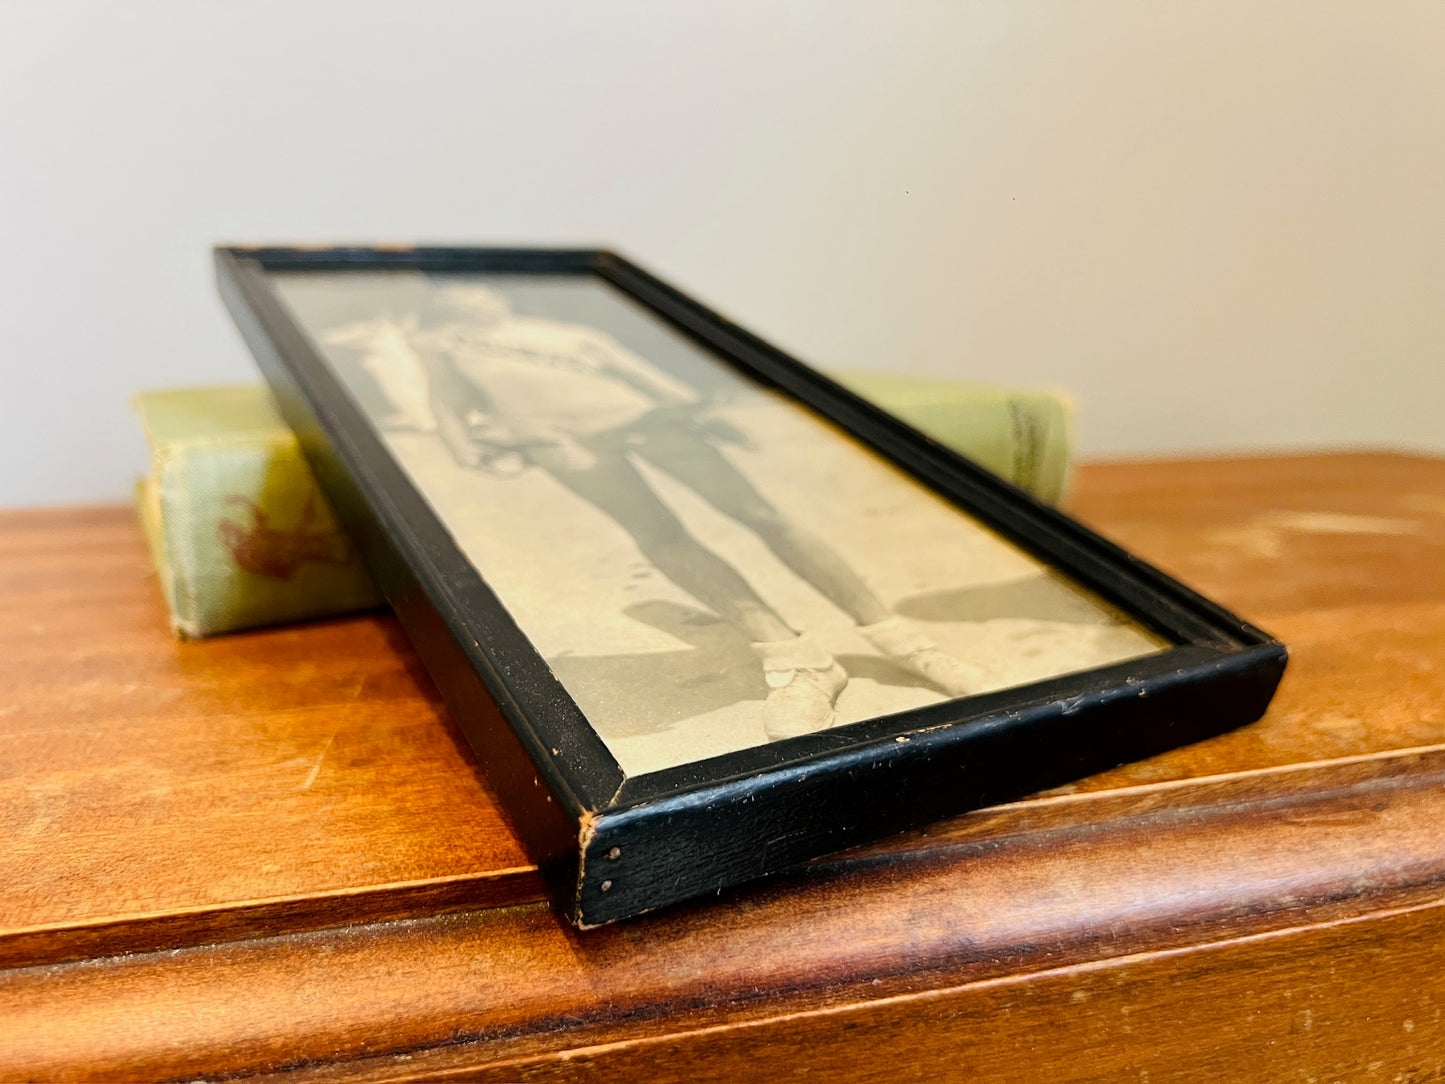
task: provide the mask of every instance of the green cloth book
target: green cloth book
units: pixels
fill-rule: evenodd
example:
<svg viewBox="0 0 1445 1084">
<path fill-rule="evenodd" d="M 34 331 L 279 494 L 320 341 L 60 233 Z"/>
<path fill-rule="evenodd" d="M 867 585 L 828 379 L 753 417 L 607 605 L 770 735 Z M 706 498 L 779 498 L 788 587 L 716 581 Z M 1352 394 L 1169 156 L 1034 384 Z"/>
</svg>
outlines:
<svg viewBox="0 0 1445 1084">
<path fill-rule="evenodd" d="M 383 601 L 314 481 L 295 440 L 262 385 L 144 392 L 134 399 L 152 452 L 152 470 L 137 486 L 137 506 L 177 634 L 189 638 L 356 611 L 381 605 Z M 861 372 L 838 372 L 834 379 L 1050 504 L 1059 501 L 1066 487 L 1072 407 L 1060 394 Z"/>
<path fill-rule="evenodd" d="M 281 419 L 265 387 L 243 386 L 147 392 L 134 400 L 153 454 L 150 473 L 137 486 L 138 508 L 176 633 L 186 638 L 348 612 L 379 605 L 383 602 L 309 472 L 293 434 Z"/>
<path fill-rule="evenodd" d="M 985 384 L 857 371 L 834 371 L 828 374 L 858 395 L 889 411 L 929 436 L 1049 504 L 1060 504 L 1066 491 L 1072 439 L 1073 400 L 1060 391 L 1012 389 Z"/>
</svg>

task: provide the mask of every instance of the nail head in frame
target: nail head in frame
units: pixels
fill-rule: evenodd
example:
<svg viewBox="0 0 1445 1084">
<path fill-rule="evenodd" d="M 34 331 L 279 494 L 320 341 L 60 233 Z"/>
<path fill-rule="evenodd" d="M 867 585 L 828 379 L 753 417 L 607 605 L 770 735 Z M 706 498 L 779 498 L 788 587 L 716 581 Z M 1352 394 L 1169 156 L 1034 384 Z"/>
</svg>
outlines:
<svg viewBox="0 0 1445 1084">
<path fill-rule="evenodd" d="M 220 290 L 329 498 L 359 547 L 569 921 L 591 927 L 759 878 L 844 847 L 1197 741 L 1258 719 L 1276 688 L 1287 657 L 1280 643 L 1073 521 L 941 446 L 615 254 L 592 249 L 217 247 Z"/>
</svg>

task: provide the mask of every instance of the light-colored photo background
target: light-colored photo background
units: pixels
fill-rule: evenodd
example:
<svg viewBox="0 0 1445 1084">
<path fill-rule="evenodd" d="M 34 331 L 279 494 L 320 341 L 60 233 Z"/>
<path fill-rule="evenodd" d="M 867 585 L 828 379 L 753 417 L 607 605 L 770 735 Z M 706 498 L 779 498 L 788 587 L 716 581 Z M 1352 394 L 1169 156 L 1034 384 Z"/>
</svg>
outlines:
<svg viewBox="0 0 1445 1084">
<path fill-rule="evenodd" d="M 146 453 L 126 400 L 139 388 L 250 380 L 255 368 L 216 299 L 206 249 L 215 240 L 308 242 L 404 240 L 613 244 L 765 337 L 819 365 L 1066 386 L 1079 398 L 1078 450 L 1096 456 L 1368 444 L 1445 450 L 1445 305 L 1440 304 L 1445 246 L 1445 6 L 1433 0 L 1372 4 L 1237 0 L 1193 4 L 824 0 L 706 4 L 547 2 L 91 2 L 11 0 L 0 11 L 0 505 L 126 499 Z"/>
<path fill-rule="evenodd" d="M 539 651 L 629 776 L 659 770 L 766 743 L 763 669 L 745 634 L 664 576 L 643 556 L 628 529 L 536 467 L 505 474 L 460 466 L 436 432 L 417 432 L 397 407 L 428 401 L 426 375 L 403 330 L 423 305 L 464 284 L 486 287 L 519 317 L 598 331 L 651 369 L 718 397 L 713 413 L 747 436 L 752 447 L 719 449 L 776 509 L 826 542 L 884 602 L 944 650 L 991 675 L 974 693 L 1007 688 L 1150 654 L 1168 646 L 798 406 L 742 377 L 624 295 L 594 278 L 481 275 L 426 277 L 414 272 L 277 274 L 274 286 L 454 539 Z M 840 609 L 780 562 L 758 536 L 714 507 L 702 495 L 633 455 L 629 459 L 691 535 L 736 570 L 790 626 L 816 640 L 849 674 L 836 706 L 839 726 L 945 701 L 947 694 L 884 656 Z M 569 370 L 554 361 L 536 365 L 536 392 L 569 399 Z M 486 341 L 488 327 L 477 323 L 472 342 Z M 366 328 L 370 345 L 357 345 L 355 328 Z M 466 314 L 453 311 L 454 329 L 467 327 Z M 396 335 L 376 336 L 380 323 L 390 323 Z"/>
</svg>

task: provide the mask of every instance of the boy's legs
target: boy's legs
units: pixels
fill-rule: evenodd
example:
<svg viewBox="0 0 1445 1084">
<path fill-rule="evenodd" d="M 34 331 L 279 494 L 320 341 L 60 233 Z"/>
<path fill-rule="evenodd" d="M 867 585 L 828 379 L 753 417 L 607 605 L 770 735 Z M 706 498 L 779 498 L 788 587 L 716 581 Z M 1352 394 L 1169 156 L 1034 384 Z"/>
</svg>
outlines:
<svg viewBox="0 0 1445 1084">
<path fill-rule="evenodd" d="M 861 625 L 868 625 L 888 618 L 891 612 L 854 571 L 822 537 L 797 525 L 763 497 L 746 477 L 721 452 L 700 435 L 680 426 L 645 428 L 645 439 L 636 446 L 637 452 L 699 494 L 722 513 L 750 528 L 787 566 Z"/>
<path fill-rule="evenodd" d="M 641 436 L 636 451 L 700 495 L 718 510 L 753 530 L 781 561 L 856 621 L 860 632 L 884 654 L 953 695 L 974 694 L 991 683 L 991 675 L 981 667 L 963 661 L 939 649 L 926 635 L 891 612 L 825 539 L 797 525 L 765 498 L 725 455 L 696 432 L 679 425 L 640 427 Z"/>
<path fill-rule="evenodd" d="M 625 452 L 598 439 L 584 443 L 593 461 L 585 467 L 559 449 L 541 445 L 528 450 L 529 458 L 577 495 L 597 507 L 631 535 L 643 555 L 667 578 L 747 634 L 762 662 L 769 693 L 764 709 L 764 727 L 772 740 L 822 729 L 836 721 L 833 705 L 847 680 L 846 674 L 820 645 L 791 629 L 732 566 L 696 540 L 626 458 Z"/>
</svg>

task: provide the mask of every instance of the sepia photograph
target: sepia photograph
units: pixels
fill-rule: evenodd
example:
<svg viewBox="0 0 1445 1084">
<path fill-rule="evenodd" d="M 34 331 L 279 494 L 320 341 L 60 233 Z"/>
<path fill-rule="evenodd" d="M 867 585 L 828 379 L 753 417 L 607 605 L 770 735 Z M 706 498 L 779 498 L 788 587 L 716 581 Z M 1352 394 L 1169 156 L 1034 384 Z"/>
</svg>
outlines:
<svg viewBox="0 0 1445 1084">
<path fill-rule="evenodd" d="M 594 277 L 398 270 L 277 272 L 275 290 L 460 548 L 544 658 L 627 776 L 646 774 L 763 744 L 1150 655 L 1171 645 L 989 529 L 795 401 L 748 378 L 616 288 Z"/>
</svg>

